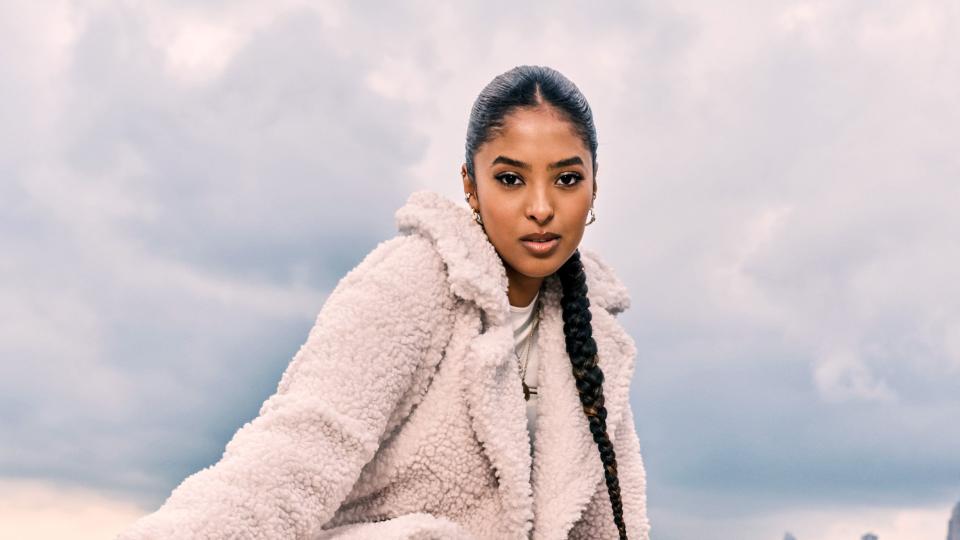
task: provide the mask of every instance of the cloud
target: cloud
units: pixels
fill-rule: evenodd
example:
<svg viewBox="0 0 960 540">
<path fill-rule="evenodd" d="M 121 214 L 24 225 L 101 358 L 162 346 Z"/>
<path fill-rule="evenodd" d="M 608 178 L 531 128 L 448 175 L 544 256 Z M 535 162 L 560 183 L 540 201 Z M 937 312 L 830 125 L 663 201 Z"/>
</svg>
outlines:
<svg viewBox="0 0 960 540">
<path fill-rule="evenodd" d="M 873 400 L 886 400 L 895 399 L 896 395 L 884 381 L 875 379 L 865 366 L 861 357 L 847 350 L 835 350 L 827 353 L 818 359 L 814 369 L 814 380 L 821 396 L 826 400 L 835 401 L 850 399 Z"/>
<path fill-rule="evenodd" d="M 773 538 L 783 538 L 786 532 L 792 533 L 797 540 L 843 540 L 861 537 L 870 531 L 885 540 L 915 540 L 921 538 L 939 538 L 945 535 L 950 514 L 950 505 L 911 506 L 898 508 L 882 508 L 854 505 L 850 505 L 841 509 L 833 508 L 828 509 L 800 507 L 786 512 L 774 512 L 749 516 L 745 519 L 740 515 L 715 515 L 708 513 L 687 512 L 682 515 L 671 515 L 671 523 L 677 524 L 670 530 L 661 530 L 657 537 L 666 540 L 678 540 L 697 537 L 705 530 L 710 530 L 719 538 L 736 538 L 746 540 L 759 540 Z"/>
<path fill-rule="evenodd" d="M 209 72 L 185 82 L 161 39 L 207 31 L 201 15 L 121 6 L 87 8 L 64 4 L 52 15 L 12 13 L 6 20 L 29 15 L 63 31 L 61 35 L 13 33 L 25 48 L 49 48 L 48 62 L 39 68 L 16 62 L 14 73 L 32 68 L 36 75 L 12 81 L 12 94 L 24 100 L 8 125 L 23 126 L 22 154 L 3 162 L 3 241 L 16 255 L 3 263 L 2 392 L 6 413 L 1 438 L 18 443 L 0 450 L 0 471 L 105 489 L 125 488 L 139 501 L 158 502 L 175 482 L 218 456 L 227 437 L 252 415 L 270 393 L 319 309 L 327 290 L 393 227 L 392 210 L 407 197 L 407 166 L 418 158 L 420 145 L 404 126 L 411 120 L 404 105 L 367 89 L 365 61 L 328 47 L 320 15 L 297 7 L 250 27 L 244 39 L 224 45 L 188 69 Z M 36 95 L 52 107 L 25 98 L 37 86 L 46 88 Z"/>
<path fill-rule="evenodd" d="M 0 113 L 0 239 L 10 255 L 0 260 L 1 438 L 18 442 L 0 449 L 0 474 L 95 487 L 155 507 L 184 476 L 216 460 L 225 442 L 271 392 L 330 287 L 376 243 L 393 233 L 392 213 L 413 188 L 431 188 L 459 201 L 463 140 L 471 101 L 491 77 L 523 62 L 554 66 L 575 81 L 591 102 L 600 134 L 597 219 L 583 242 L 604 254 L 632 291 L 633 307 L 621 318 L 640 351 L 632 398 L 650 481 L 651 517 L 664 539 L 760 530 L 775 537 L 790 527 L 800 540 L 876 532 L 894 538 L 928 530 L 933 515 L 956 498 L 960 477 L 957 381 L 960 376 L 960 249 L 956 244 L 960 124 L 960 12 L 942 2 L 787 2 L 550 4 L 381 4 L 287 2 L 266 4 L 249 2 L 18 5 L 1 8 Z"/>
</svg>

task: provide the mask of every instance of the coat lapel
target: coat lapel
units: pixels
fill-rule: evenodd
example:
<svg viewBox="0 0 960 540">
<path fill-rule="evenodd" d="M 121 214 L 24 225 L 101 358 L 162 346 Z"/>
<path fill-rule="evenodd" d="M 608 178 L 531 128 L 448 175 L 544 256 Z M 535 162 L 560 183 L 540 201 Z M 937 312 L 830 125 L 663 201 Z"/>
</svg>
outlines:
<svg viewBox="0 0 960 540">
<path fill-rule="evenodd" d="M 540 398 L 533 470 L 533 482 L 535 521 L 533 539 L 566 539 L 571 528 L 581 516 L 595 491 L 605 485 L 599 453 L 581 404 L 565 343 L 560 302 L 561 288 L 558 280 L 550 279 L 545 294 L 545 311 L 537 344 L 541 360 L 539 368 Z M 604 374 L 603 391 L 607 417 L 608 433 L 615 444 L 613 430 L 628 402 L 635 350 L 632 340 L 608 312 L 591 305 L 591 324 L 598 351 L 598 362 Z"/>
<path fill-rule="evenodd" d="M 474 222 L 468 210 L 431 191 L 417 191 L 395 215 L 399 231 L 408 234 L 420 234 L 432 240 L 447 265 L 451 290 L 459 297 L 475 303 L 484 323 L 468 346 L 463 367 L 464 393 L 475 433 L 496 472 L 503 508 L 504 534 L 527 539 L 533 528 L 535 538 L 565 538 L 603 479 L 599 454 L 581 407 L 565 345 L 560 300 L 562 289 L 555 274 L 546 278 L 544 286 L 544 315 L 536 338 L 540 357 L 540 403 L 535 454 L 531 459 L 525 407 L 514 353 L 513 332 L 509 322 L 508 281 L 503 263 L 481 227 Z M 608 425 L 614 426 L 627 402 L 635 350 L 631 339 L 612 316 L 626 309 L 630 302 L 625 288 L 612 271 L 593 251 L 580 248 L 587 281 L 594 338 L 598 347 L 598 361 L 604 372 L 604 391 Z"/>
<path fill-rule="evenodd" d="M 531 461 L 525 402 L 522 395 L 520 376 L 516 366 L 512 327 L 504 324 L 491 327 L 472 341 L 463 365 L 464 375 L 462 382 L 473 429 L 496 473 L 503 509 L 503 530 L 497 537 L 527 538 L 532 527 L 533 513 L 532 487 L 530 481 Z"/>
<path fill-rule="evenodd" d="M 532 487 L 530 481 L 531 461 L 526 423 L 525 403 L 522 396 L 520 375 L 516 368 L 512 328 L 509 323 L 508 279 L 502 261 L 483 230 L 472 218 L 468 210 L 433 192 L 417 191 L 395 214 L 398 228 L 401 233 L 421 235 L 431 239 L 447 266 L 448 279 L 453 293 L 477 306 L 482 326 L 467 347 L 463 365 L 463 389 L 472 426 L 495 472 L 503 508 L 500 537 L 528 539 L 533 519 Z"/>
</svg>

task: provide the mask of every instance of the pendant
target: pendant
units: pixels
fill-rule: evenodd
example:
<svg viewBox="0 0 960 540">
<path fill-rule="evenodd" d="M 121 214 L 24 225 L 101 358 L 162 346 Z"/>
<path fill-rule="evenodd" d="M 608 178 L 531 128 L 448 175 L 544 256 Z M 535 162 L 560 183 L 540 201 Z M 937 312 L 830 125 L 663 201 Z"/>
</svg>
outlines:
<svg viewBox="0 0 960 540">
<path fill-rule="evenodd" d="M 531 394 L 537 394 L 536 388 L 531 389 L 525 382 L 526 381 L 522 381 L 522 385 L 524 393 L 524 399 L 528 401 L 529 401 Z"/>
</svg>

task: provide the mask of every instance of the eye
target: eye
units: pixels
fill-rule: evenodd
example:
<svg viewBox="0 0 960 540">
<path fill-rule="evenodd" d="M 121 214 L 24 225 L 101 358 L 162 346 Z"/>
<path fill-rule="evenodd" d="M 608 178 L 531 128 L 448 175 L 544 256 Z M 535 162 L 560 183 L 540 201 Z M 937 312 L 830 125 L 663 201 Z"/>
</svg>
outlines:
<svg viewBox="0 0 960 540">
<path fill-rule="evenodd" d="M 505 173 L 494 177 L 501 183 L 508 186 L 514 186 L 519 185 L 514 183 L 510 183 L 509 179 L 515 179 L 520 180 L 520 177 L 514 174 L 510 173 Z M 505 182 L 505 178 L 507 181 Z"/>
<path fill-rule="evenodd" d="M 566 179 L 570 181 L 570 182 L 562 185 L 569 187 L 575 185 L 582 180 L 582 175 L 575 173 L 568 173 L 560 176 L 559 179 Z"/>
</svg>

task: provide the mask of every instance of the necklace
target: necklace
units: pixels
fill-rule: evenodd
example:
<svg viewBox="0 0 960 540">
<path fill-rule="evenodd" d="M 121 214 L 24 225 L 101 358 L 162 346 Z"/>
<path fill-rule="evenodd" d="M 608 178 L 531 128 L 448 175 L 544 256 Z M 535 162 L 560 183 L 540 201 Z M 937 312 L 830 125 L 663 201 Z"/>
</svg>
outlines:
<svg viewBox="0 0 960 540">
<path fill-rule="evenodd" d="M 525 379 L 530 349 L 537 333 L 540 320 L 542 316 L 541 302 L 542 298 L 538 296 L 536 310 L 536 315 L 531 332 L 527 335 L 524 351 L 523 358 L 514 350 L 517 361 L 525 400 L 529 401 L 531 394 L 537 395 L 537 386 L 527 386 Z"/>
</svg>

